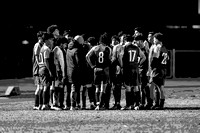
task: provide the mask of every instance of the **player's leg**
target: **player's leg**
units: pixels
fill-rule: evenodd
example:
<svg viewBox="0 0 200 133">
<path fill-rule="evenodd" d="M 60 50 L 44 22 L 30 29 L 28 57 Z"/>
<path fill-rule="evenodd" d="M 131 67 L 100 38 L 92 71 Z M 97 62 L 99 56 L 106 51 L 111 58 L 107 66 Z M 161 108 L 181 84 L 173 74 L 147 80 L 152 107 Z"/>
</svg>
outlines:
<svg viewBox="0 0 200 133">
<path fill-rule="evenodd" d="M 91 85 L 87 87 L 89 100 L 90 102 L 90 108 L 91 110 L 95 109 L 96 105 L 95 94 L 95 89 L 96 89 L 94 85 L 92 83 Z"/>
<path fill-rule="evenodd" d="M 131 89 L 132 83 L 133 74 L 132 76 L 132 70 L 124 68 L 124 73 L 123 71 L 124 76 L 123 74 L 124 79 L 125 93 L 125 97 L 126 105 L 120 109 L 123 110 L 132 109 L 130 108 L 131 106 L 131 102 L 132 96 L 131 98 L 132 93 Z"/>
<path fill-rule="evenodd" d="M 40 85 L 39 80 L 39 76 L 35 76 L 34 79 L 36 87 L 35 94 L 35 104 L 33 108 L 34 110 L 38 110 L 39 108 L 38 109 L 39 105 L 39 95 Z"/>
<path fill-rule="evenodd" d="M 71 106 L 71 96 L 70 98 L 71 90 L 71 85 L 68 81 L 66 84 L 66 88 L 65 99 L 65 105 L 64 110 L 69 110 Z"/>
<path fill-rule="evenodd" d="M 75 84 L 71 84 L 71 91 L 70 95 L 71 101 L 71 105 L 70 110 L 75 110 L 77 97 L 76 87 Z"/>
<path fill-rule="evenodd" d="M 132 100 L 131 93 L 131 86 L 129 86 L 125 84 L 125 97 L 126 105 L 120 109 L 122 110 L 126 110 L 130 109 L 131 103 L 131 98 Z"/>
<path fill-rule="evenodd" d="M 39 92 L 38 91 L 39 95 L 39 105 L 38 110 L 42 110 L 41 109 L 43 105 L 43 85 L 40 85 Z"/>
<path fill-rule="evenodd" d="M 82 109 L 86 109 L 86 101 L 87 91 L 87 87 L 88 86 L 84 85 L 82 87 Z"/>
<path fill-rule="evenodd" d="M 103 100 L 102 104 L 103 102 L 104 109 L 109 109 L 111 92 L 112 85 L 110 79 L 110 67 L 106 67 L 108 68 L 105 68 L 103 72 L 104 72 L 102 76 L 103 76 L 103 80 L 102 78 L 103 82 L 103 88 L 101 89 L 104 89 L 100 91 L 102 91 L 104 96 L 103 96 L 102 100 Z"/>
<path fill-rule="evenodd" d="M 76 83 L 75 90 L 77 95 L 76 96 L 76 108 L 77 110 L 81 109 L 80 100 L 81 98 L 80 93 L 81 85 L 77 84 Z"/>
<path fill-rule="evenodd" d="M 101 85 L 95 85 L 96 89 L 95 92 L 96 106 L 95 110 L 99 110 L 100 106 L 99 108 L 100 104 L 100 91 Z"/>
</svg>

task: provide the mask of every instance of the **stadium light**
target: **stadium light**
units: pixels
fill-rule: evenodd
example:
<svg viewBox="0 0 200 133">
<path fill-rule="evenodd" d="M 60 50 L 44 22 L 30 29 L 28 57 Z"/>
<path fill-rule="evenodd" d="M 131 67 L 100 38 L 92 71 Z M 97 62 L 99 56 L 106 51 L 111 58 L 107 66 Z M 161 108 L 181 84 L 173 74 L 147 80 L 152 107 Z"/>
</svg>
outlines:
<svg viewBox="0 0 200 133">
<path fill-rule="evenodd" d="M 26 40 L 23 40 L 22 43 L 24 45 L 26 45 L 30 43 Z"/>
</svg>

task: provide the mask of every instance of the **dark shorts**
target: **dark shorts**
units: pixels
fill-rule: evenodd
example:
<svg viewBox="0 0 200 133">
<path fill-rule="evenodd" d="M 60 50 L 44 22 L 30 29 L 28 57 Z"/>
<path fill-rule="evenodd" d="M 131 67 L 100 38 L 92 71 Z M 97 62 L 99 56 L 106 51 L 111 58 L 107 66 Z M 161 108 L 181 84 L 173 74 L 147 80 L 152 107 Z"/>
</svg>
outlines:
<svg viewBox="0 0 200 133">
<path fill-rule="evenodd" d="M 124 81 L 125 85 L 130 86 L 138 86 L 139 85 L 140 81 L 139 69 L 138 68 L 128 69 L 124 68 Z"/>
<path fill-rule="evenodd" d="M 140 75 L 141 84 L 147 85 L 149 82 L 149 76 L 147 76 L 147 71 L 142 71 Z"/>
<path fill-rule="evenodd" d="M 52 81 L 48 70 L 44 67 L 42 68 L 40 68 L 39 71 L 39 78 L 41 85 L 45 86 L 49 86 L 51 82 Z"/>
<path fill-rule="evenodd" d="M 156 69 L 155 71 L 156 75 L 157 76 L 153 77 L 153 80 L 152 83 L 153 81 L 156 85 L 161 86 L 165 84 L 166 73 L 166 69 Z"/>
<path fill-rule="evenodd" d="M 96 85 L 100 85 L 103 80 L 103 84 L 106 84 L 110 82 L 109 73 L 109 67 L 106 68 L 104 68 L 100 71 L 95 71 L 94 69 L 94 84 Z"/>
</svg>

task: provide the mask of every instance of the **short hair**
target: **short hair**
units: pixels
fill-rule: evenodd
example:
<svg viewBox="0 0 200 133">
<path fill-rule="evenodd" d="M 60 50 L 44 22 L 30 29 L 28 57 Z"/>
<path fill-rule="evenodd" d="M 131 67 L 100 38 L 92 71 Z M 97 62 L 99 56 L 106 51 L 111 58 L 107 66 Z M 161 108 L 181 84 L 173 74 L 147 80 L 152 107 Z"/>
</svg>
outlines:
<svg viewBox="0 0 200 133">
<path fill-rule="evenodd" d="M 108 39 L 107 41 L 108 37 L 108 36 L 106 32 L 100 36 L 99 43 L 107 44 L 107 43 Z"/>
<path fill-rule="evenodd" d="M 141 33 L 143 32 L 143 29 L 141 27 L 138 27 L 134 28 L 134 31 L 137 31 Z"/>
<path fill-rule="evenodd" d="M 135 42 L 136 41 L 140 40 L 144 41 L 144 37 L 143 34 L 140 34 L 134 37 Z"/>
<path fill-rule="evenodd" d="M 162 33 L 159 32 L 154 34 L 154 38 L 155 38 L 162 42 L 164 41 L 164 38 Z"/>
<path fill-rule="evenodd" d="M 132 42 L 133 41 L 133 37 L 129 34 L 128 33 L 125 37 L 125 40 L 129 42 Z"/>
<path fill-rule="evenodd" d="M 49 39 L 54 38 L 54 36 L 52 34 L 48 33 L 44 33 L 43 36 L 43 40 L 45 41 Z"/>
<path fill-rule="evenodd" d="M 68 43 L 68 39 L 64 37 L 60 37 L 58 40 L 58 44 L 61 44 Z"/>
<path fill-rule="evenodd" d="M 42 38 L 45 32 L 46 31 L 38 31 L 37 34 L 38 39 L 40 36 Z"/>
<path fill-rule="evenodd" d="M 47 28 L 47 32 L 51 34 L 57 29 L 58 29 L 58 26 L 56 25 L 52 25 Z"/>
<path fill-rule="evenodd" d="M 119 43 L 120 41 L 120 40 L 118 36 L 116 35 L 114 35 L 110 38 L 113 39 L 114 39 L 118 41 Z"/>
</svg>

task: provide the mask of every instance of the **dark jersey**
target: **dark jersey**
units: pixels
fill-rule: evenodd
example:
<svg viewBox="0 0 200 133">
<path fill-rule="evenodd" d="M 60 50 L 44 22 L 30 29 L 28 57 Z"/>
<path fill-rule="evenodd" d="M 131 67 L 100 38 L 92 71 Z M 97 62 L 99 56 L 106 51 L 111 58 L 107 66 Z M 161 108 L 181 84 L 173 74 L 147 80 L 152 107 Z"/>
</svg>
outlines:
<svg viewBox="0 0 200 133">
<path fill-rule="evenodd" d="M 138 67 L 138 63 L 140 56 L 140 51 L 139 47 L 130 43 L 124 46 L 124 54 L 122 59 L 123 63 L 123 67 L 126 68 L 133 69 L 131 68 L 136 68 Z"/>
<path fill-rule="evenodd" d="M 141 49 L 141 50 L 144 54 L 146 56 L 146 60 L 142 63 L 141 69 L 146 70 L 147 72 L 148 68 L 148 54 L 149 54 L 148 50 L 144 47 L 142 48 Z"/>
<path fill-rule="evenodd" d="M 109 46 L 105 46 L 101 44 L 96 46 L 95 46 L 87 53 L 86 58 L 88 62 L 93 69 L 95 67 L 100 68 L 105 68 L 110 66 L 111 60 L 111 48 L 107 47 Z"/>
<path fill-rule="evenodd" d="M 162 69 L 166 69 L 167 65 L 167 62 L 169 59 L 168 51 L 165 46 L 161 46 L 159 50 L 159 54 L 158 58 L 156 57 L 153 58 L 152 64 L 152 68 Z"/>
</svg>

